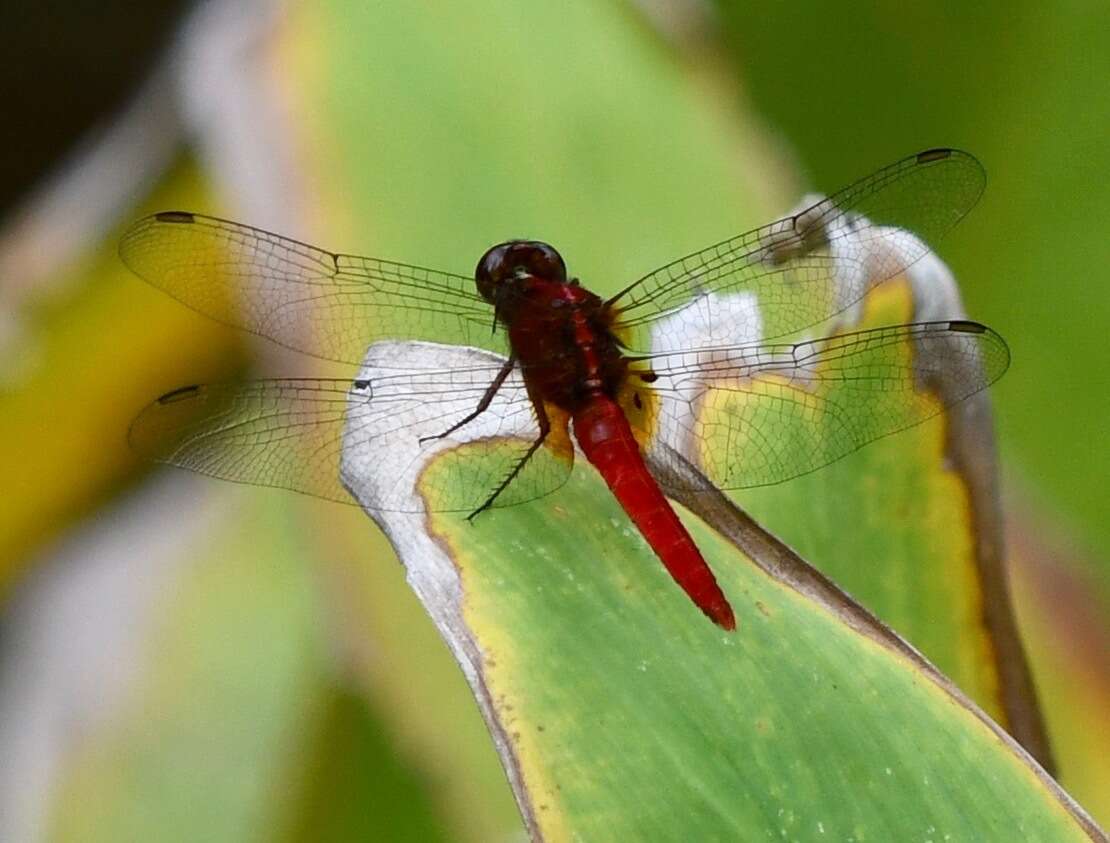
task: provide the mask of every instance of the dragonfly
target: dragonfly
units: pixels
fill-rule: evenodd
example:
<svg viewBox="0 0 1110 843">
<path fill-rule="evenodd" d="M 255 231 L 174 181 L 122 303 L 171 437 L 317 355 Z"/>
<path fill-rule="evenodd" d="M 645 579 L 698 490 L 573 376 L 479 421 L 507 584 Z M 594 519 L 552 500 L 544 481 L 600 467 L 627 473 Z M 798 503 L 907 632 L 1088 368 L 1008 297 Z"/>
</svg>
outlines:
<svg viewBox="0 0 1110 843">
<path fill-rule="evenodd" d="M 489 248 L 471 276 L 329 251 L 243 224 L 185 211 L 163 211 L 136 222 L 120 241 L 121 260 L 142 279 L 211 318 L 321 359 L 359 365 L 380 342 L 403 340 L 396 348 L 469 346 L 473 362 L 405 366 L 404 359 L 353 378 L 292 378 L 187 386 L 162 395 L 139 414 L 128 433 L 133 448 L 149 458 L 224 480 L 278 487 L 354 504 L 341 457 L 352 441 L 422 459 L 451 450 L 448 475 L 417 496 L 403 483 L 381 482 L 357 501 L 371 511 L 459 511 L 469 516 L 546 496 L 566 482 L 578 450 L 595 469 L 678 586 L 711 621 L 726 630 L 735 630 L 735 615 L 713 572 L 666 497 L 675 487 L 737 489 L 773 484 L 814 471 L 880 438 L 915 425 L 985 388 L 1006 370 L 1010 357 L 1002 337 L 981 323 L 955 319 L 807 336 L 860 303 L 871 288 L 906 271 L 977 202 L 986 181 L 980 162 L 960 149 L 930 149 L 905 158 L 780 219 L 678 258 L 603 299 L 569 274 L 561 254 L 540 240 L 511 240 Z"/>
</svg>

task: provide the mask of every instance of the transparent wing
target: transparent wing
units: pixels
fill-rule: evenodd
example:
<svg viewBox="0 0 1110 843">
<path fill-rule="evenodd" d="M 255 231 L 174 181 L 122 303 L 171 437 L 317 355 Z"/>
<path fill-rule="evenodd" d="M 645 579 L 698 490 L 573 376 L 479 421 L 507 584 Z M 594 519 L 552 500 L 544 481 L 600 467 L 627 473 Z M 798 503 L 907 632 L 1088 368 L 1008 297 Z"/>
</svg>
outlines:
<svg viewBox="0 0 1110 843">
<path fill-rule="evenodd" d="M 370 343 L 385 339 L 422 339 L 506 351 L 503 332 L 493 333 L 493 309 L 477 295 L 473 278 L 372 258 L 337 254 L 249 226 L 197 214 L 175 211 L 160 213 L 140 220 L 126 232 L 120 243 L 120 258 L 137 275 L 190 307 L 221 322 L 264 336 L 282 345 L 326 359 L 357 363 Z"/>
<path fill-rule="evenodd" d="M 359 453 L 374 472 L 374 486 L 369 492 L 363 477 L 356 478 L 366 506 L 383 511 L 474 511 L 485 501 L 523 455 L 538 432 L 531 403 L 517 376 L 506 382 L 486 413 L 446 438 L 420 441 L 443 433 L 474 410 L 500 369 L 486 366 L 467 369 L 397 373 L 364 380 L 286 379 L 185 387 L 165 395 L 145 408 L 133 423 L 128 437 L 133 448 L 144 457 L 224 480 L 289 489 L 345 503 L 356 503 L 347 488 L 345 453 Z M 547 494 L 562 485 L 571 470 L 573 455 L 564 449 L 541 448 L 493 505 L 507 506 Z M 425 490 L 424 501 L 414 495 L 413 486 L 433 452 L 448 451 L 449 470 L 432 475 L 442 481 Z"/>
<path fill-rule="evenodd" d="M 651 360 L 659 403 L 656 436 L 658 459 L 676 452 L 694 463 L 720 488 L 742 488 L 775 484 L 819 469 L 873 441 L 921 423 L 988 386 L 1002 375 L 1010 363 L 1007 346 L 999 335 L 981 324 L 965 321 L 946 321 L 879 328 L 794 344 L 756 345 L 669 354 Z"/>
<path fill-rule="evenodd" d="M 639 279 L 610 300 L 619 314 L 615 323 L 632 349 L 646 350 L 652 347 L 647 326 L 681 309 L 697 316 L 698 299 L 703 298 L 705 334 L 711 333 L 713 298 L 706 293 L 752 293 L 757 299 L 762 322 L 756 335 L 737 325 L 737 336 L 760 336 L 765 340 L 782 338 L 822 322 L 860 300 L 871 286 L 901 273 L 929 251 L 925 241 L 934 241 L 957 223 L 975 205 L 985 186 L 985 172 L 973 155 L 954 149 L 935 149 L 905 158 L 787 217 L 683 257 Z M 667 331 L 668 326 L 655 324 L 652 329 Z"/>
</svg>

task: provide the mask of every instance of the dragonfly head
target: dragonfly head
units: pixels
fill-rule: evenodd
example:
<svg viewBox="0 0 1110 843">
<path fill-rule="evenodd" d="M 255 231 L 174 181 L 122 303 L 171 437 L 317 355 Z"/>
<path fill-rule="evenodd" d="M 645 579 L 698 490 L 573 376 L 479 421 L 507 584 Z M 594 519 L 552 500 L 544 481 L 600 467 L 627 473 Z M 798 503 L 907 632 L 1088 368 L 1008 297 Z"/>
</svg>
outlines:
<svg viewBox="0 0 1110 843">
<path fill-rule="evenodd" d="M 553 247 L 540 241 L 512 240 L 497 245 L 489 249 L 479 261 L 475 271 L 475 278 L 478 291 L 487 301 L 496 304 L 506 288 L 504 285 L 530 277 L 562 283 L 566 282 L 567 274 L 563 259 Z"/>
</svg>

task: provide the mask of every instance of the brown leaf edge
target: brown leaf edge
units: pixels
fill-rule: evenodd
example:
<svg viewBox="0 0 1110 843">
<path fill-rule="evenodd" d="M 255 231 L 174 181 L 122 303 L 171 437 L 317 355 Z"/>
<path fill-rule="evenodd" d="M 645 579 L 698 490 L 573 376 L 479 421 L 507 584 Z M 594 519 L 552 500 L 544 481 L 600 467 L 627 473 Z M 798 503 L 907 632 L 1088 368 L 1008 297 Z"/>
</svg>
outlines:
<svg viewBox="0 0 1110 843">
<path fill-rule="evenodd" d="M 975 567 L 981 595 L 981 622 L 991 647 L 999 685 L 999 701 L 1009 733 L 1053 776 L 1057 769 L 1029 666 L 1017 625 L 1007 569 L 996 444 L 990 398 L 985 390 L 960 401 L 951 395 L 956 386 L 940 375 L 922 384 L 951 408 L 943 416 L 945 423 L 945 461 L 958 477 L 968 495 Z M 928 321 L 953 317 L 966 318 L 956 278 L 940 259 L 931 253 L 908 270 L 915 319 Z M 944 366 L 925 366 L 926 371 L 945 372 Z"/>
</svg>

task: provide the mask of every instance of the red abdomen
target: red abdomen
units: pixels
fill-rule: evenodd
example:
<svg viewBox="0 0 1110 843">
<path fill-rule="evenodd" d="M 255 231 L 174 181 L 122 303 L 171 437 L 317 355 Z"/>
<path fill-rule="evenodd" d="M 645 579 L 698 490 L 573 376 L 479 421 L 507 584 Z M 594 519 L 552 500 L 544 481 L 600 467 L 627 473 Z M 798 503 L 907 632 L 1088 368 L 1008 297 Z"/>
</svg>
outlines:
<svg viewBox="0 0 1110 843">
<path fill-rule="evenodd" d="M 584 453 L 602 476 L 616 498 L 679 585 L 712 621 L 728 631 L 736 628 L 733 611 L 697 547 L 649 472 L 621 407 L 606 395 L 600 394 L 589 399 L 573 413 L 574 434 Z"/>
</svg>

